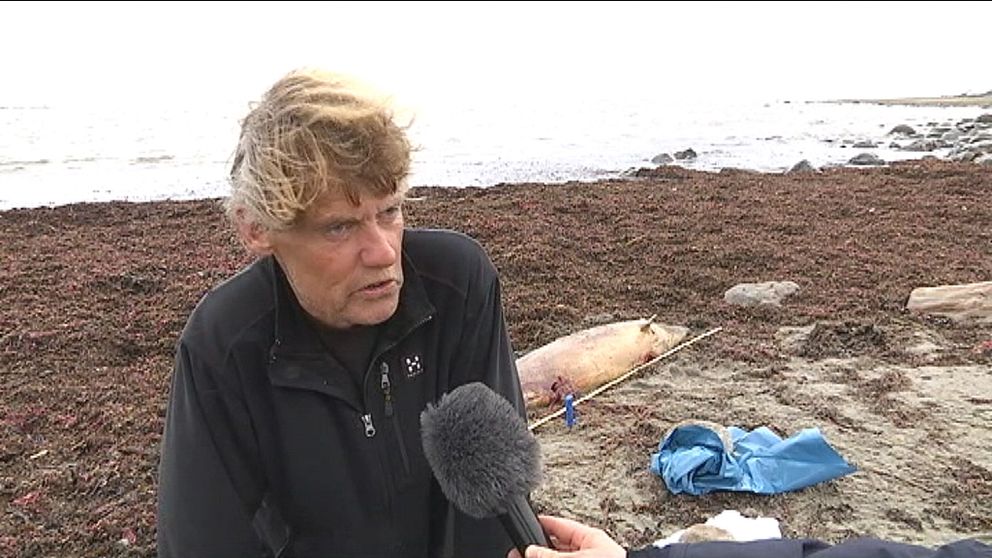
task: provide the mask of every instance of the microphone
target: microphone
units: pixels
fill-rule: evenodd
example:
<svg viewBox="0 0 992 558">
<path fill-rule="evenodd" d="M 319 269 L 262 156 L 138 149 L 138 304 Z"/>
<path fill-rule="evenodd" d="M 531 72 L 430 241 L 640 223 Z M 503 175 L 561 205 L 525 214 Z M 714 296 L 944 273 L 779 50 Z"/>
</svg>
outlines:
<svg viewBox="0 0 992 558">
<path fill-rule="evenodd" d="M 422 443 L 426 458 L 445 496 L 462 512 L 477 519 L 497 516 L 522 557 L 526 547 L 532 544 L 552 548 L 528 499 L 528 494 L 539 485 L 541 478 L 541 461 L 539 444 L 528 429 L 524 420 L 507 400 L 482 383 L 475 382 L 460 386 L 442 396 L 437 405 L 429 404 L 421 414 Z"/>
</svg>

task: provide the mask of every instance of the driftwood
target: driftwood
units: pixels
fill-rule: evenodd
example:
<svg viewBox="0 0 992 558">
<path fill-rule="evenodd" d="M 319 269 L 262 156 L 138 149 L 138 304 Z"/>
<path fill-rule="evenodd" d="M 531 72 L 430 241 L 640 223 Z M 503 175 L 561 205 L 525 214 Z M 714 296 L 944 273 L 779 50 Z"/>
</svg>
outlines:
<svg viewBox="0 0 992 558">
<path fill-rule="evenodd" d="M 958 322 L 972 321 L 980 323 L 992 322 L 992 281 L 978 283 L 915 288 L 911 293 L 906 306 L 911 312 L 944 316 Z"/>
</svg>

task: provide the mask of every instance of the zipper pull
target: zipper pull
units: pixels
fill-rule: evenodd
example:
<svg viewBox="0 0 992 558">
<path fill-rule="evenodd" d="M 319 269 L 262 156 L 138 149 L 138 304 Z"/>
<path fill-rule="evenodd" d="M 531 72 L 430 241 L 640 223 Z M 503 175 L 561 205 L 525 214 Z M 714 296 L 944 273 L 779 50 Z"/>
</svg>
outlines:
<svg viewBox="0 0 992 558">
<path fill-rule="evenodd" d="M 364 425 L 365 429 L 365 434 L 367 438 L 371 438 L 375 436 L 376 431 L 372 421 L 372 414 L 365 414 L 361 415 L 361 419 Z"/>
<path fill-rule="evenodd" d="M 383 361 L 380 365 L 381 380 L 380 385 L 382 391 L 384 395 L 385 405 L 385 416 L 390 417 L 393 415 L 393 405 L 391 391 L 391 383 L 388 375 L 389 369 L 388 365 Z"/>
</svg>

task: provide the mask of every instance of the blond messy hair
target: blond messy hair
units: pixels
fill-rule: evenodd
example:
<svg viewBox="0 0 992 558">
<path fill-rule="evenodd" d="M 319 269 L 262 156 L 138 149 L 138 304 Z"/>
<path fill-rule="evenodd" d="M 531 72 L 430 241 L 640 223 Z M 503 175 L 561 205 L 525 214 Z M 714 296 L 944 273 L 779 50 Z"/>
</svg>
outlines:
<svg viewBox="0 0 992 558">
<path fill-rule="evenodd" d="M 374 96 L 356 82 L 342 76 L 316 70 L 295 70 L 276 82 L 244 119 L 230 174 L 231 196 L 224 202 L 229 215 L 234 217 L 239 208 L 245 208 L 257 222 L 271 229 L 279 230 L 291 227 L 319 196 L 328 191 L 339 191 L 357 206 L 363 194 L 379 197 L 393 194 L 406 188 L 406 178 L 409 172 L 411 147 L 404 128 L 397 125 L 385 100 Z"/>
</svg>

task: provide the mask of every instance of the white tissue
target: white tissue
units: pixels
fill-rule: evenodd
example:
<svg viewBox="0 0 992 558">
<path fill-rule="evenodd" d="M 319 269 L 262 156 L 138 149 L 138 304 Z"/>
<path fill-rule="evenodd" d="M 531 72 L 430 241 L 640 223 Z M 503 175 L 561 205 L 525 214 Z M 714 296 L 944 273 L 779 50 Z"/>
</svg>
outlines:
<svg viewBox="0 0 992 558">
<path fill-rule="evenodd" d="M 782 538 L 778 520 L 766 517 L 750 518 L 745 517 L 736 510 L 725 510 L 709 519 L 704 524 L 725 530 L 739 542 L 758 540 Z M 686 529 L 681 529 L 667 537 L 654 542 L 653 546 L 662 547 L 679 542 Z"/>
</svg>

